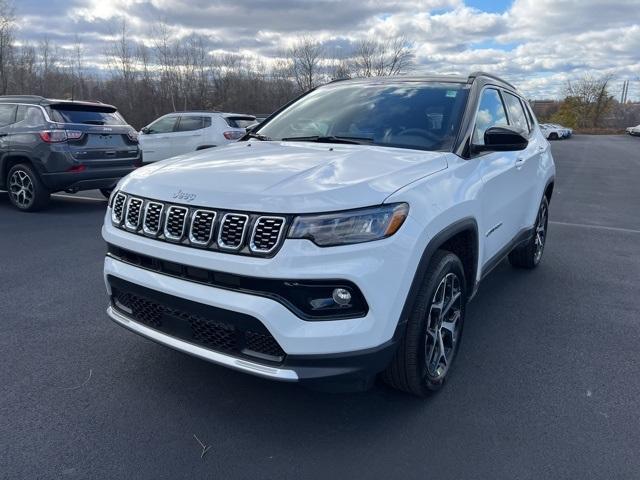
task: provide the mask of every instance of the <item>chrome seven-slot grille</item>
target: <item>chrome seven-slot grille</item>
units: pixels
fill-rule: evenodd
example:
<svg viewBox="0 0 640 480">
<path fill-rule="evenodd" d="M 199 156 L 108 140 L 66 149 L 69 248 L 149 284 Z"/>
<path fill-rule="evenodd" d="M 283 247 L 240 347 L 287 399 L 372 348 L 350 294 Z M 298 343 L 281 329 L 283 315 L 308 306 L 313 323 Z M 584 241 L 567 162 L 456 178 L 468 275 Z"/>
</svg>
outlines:
<svg viewBox="0 0 640 480">
<path fill-rule="evenodd" d="M 128 195 L 119 191 L 114 198 L 112 207 L 111 218 L 114 225 L 139 234 L 184 245 L 211 249 L 233 253 L 240 253 L 267 256 L 273 255 L 281 245 L 287 224 L 287 218 L 279 216 L 240 213 L 175 205 Z"/>
</svg>

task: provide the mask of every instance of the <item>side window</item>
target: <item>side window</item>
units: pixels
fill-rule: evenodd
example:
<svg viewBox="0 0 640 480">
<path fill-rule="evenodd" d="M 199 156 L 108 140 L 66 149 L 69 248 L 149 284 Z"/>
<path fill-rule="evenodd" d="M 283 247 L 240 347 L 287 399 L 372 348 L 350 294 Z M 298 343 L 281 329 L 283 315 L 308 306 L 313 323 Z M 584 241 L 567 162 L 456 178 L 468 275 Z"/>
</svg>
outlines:
<svg viewBox="0 0 640 480">
<path fill-rule="evenodd" d="M 203 128 L 203 117 L 197 116 L 181 116 L 177 131 L 181 132 L 198 130 Z"/>
<path fill-rule="evenodd" d="M 519 98 L 507 92 L 504 92 L 504 97 L 508 112 L 510 125 L 521 129 L 526 132 L 530 132 L 529 126 L 527 122 L 526 116 Z"/>
<path fill-rule="evenodd" d="M 5 127 L 15 122 L 16 105 L 0 105 L 0 127 Z"/>
<path fill-rule="evenodd" d="M 494 126 L 507 125 L 507 119 L 504 106 L 498 91 L 494 89 L 486 89 L 482 95 L 476 118 L 476 121 L 473 136 L 473 144 L 478 145 L 484 145 L 484 134 L 487 129 Z"/>
<path fill-rule="evenodd" d="M 212 121 L 211 122 L 211 117 L 203 117 L 203 128 L 206 128 L 211 127 Z"/>
<path fill-rule="evenodd" d="M 173 131 L 178 118 L 176 115 L 171 117 L 166 117 L 162 118 L 151 124 L 148 128 L 148 134 L 158 134 L 174 132 Z"/>
<path fill-rule="evenodd" d="M 28 128 L 40 127 L 45 123 L 45 119 L 40 108 L 32 106 L 20 105 L 17 107 L 16 122 L 12 126 L 13 129 Z"/>
</svg>

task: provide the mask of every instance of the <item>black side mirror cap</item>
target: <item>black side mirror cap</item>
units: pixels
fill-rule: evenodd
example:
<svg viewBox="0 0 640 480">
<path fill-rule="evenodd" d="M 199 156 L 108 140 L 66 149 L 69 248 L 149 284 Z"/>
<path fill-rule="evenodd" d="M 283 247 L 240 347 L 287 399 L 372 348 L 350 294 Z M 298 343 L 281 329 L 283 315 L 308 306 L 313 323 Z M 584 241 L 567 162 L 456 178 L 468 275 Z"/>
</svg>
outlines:
<svg viewBox="0 0 640 480">
<path fill-rule="evenodd" d="M 522 130 L 507 126 L 494 126 L 486 130 L 484 134 L 484 145 L 473 145 L 472 149 L 474 153 L 486 151 L 520 151 L 525 149 L 528 145 L 529 141 L 526 137 L 526 133 Z"/>
</svg>

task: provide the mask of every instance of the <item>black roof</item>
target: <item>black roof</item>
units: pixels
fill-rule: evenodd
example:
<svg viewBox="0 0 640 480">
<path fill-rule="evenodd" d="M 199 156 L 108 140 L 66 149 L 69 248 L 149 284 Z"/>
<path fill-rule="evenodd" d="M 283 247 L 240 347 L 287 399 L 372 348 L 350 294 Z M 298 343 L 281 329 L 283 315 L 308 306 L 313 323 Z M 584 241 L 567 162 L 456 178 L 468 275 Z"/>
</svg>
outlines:
<svg viewBox="0 0 640 480">
<path fill-rule="evenodd" d="M 0 103 L 23 103 L 43 106 L 56 105 L 66 105 L 91 106 L 110 109 L 117 110 L 115 106 L 96 101 L 82 101 L 74 100 L 52 99 L 36 95 L 5 95 L 0 97 Z"/>
<path fill-rule="evenodd" d="M 330 83 L 340 82 L 369 83 L 390 82 L 388 83 L 399 82 L 427 82 L 450 83 L 462 83 L 471 84 L 477 81 L 481 81 L 487 83 L 497 84 L 506 88 L 517 91 L 517 87 L 505 80 L 495 75 L 486 72 L 478 71 L 472 73 L 467 76 L 459 75 L 427 75 L 405 76 L 370 77 L 364 78 L 342 79 L 336 80 Z"/>
</svg>

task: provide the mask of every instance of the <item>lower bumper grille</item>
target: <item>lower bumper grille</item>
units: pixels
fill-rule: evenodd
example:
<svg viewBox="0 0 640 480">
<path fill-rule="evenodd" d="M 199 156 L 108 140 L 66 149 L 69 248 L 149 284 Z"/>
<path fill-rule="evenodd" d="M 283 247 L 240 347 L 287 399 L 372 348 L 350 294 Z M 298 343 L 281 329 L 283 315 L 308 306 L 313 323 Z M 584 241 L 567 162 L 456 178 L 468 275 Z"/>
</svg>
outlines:
<svg viewBox="0 0 640 480">
<path fill-rule="evenodd" d="M 109 281 L 112 292 L 112 304 L 115 309 L 133 320 L 166 334 L 192 343 L 204 348 L 254 360 L 258 359 L 270 363 L 281 363 L 285 358 L 285 353 L 277 342 L 260 321 L 251 316 L 186 300 L 159 292 L 110 276 Z"/>
</svg>

